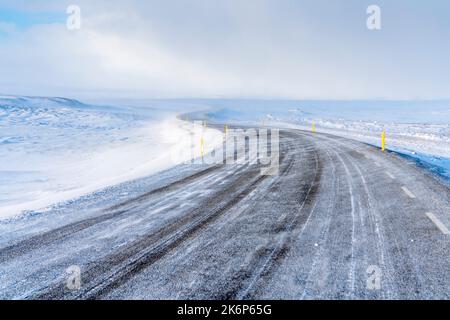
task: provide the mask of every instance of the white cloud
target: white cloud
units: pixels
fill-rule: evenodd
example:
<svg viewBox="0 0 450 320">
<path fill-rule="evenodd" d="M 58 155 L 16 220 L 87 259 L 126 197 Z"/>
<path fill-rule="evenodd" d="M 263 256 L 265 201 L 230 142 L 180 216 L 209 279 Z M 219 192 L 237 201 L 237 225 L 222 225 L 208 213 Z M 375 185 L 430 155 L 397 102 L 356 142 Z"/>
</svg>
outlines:
<svg viewBox="0 0 450 320">
<path fill-rule="evenodd" d="M 0 77 L 0 91 L 36 94 L 105 94 L 132 96 L 237 96 L 299 98 L 424 98 L 449 96 L 448 90 L 450 65 L 446 58 L 449 51 L 448 45 L 442 45 L 439 52 L 432 49 L 440 44 L 438 39 L 430 39 L 437 29 L 419 29 L 427 38 L 429 48 L 423 48 L 420 43 L 405 37 L 416 31 L 415 27 L 404 30 L 398 22 L 389 20 L 389 15 L 384 15 L 383 33 L 372 34 L 365 27 L 365 8 L 358 0 L 332 3 L 325 1 L 208 1 L 204 0 L 180 1 L 91 1 L 75 1 L 82 9 L 83 29 L 75 32 L 68 31 L 63 24 L 38 25 L 0 41 L 0 69 L 5 77 Z M 19 1 L 10 6 L 33 12 L 37 10 L 65 10 L 60 1 L 57 7 L 54 1 Z"/>
</svg>

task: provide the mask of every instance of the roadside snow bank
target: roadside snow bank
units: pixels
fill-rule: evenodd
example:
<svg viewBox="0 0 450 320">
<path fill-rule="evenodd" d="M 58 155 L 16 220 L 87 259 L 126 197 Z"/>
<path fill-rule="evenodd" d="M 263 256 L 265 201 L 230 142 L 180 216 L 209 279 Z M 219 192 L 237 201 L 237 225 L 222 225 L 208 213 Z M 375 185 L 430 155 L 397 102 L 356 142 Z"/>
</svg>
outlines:
<svg viewBox="0 0 450 320">
<path fill-rule="evenodd" d="M 386 123 L 369 122 L 363 121 L 353 122 L 341 120 L 305 119 L 302 121 L 295 122 L 281 121 L 273 121 L 272 125 L 295 128 L 306 130 L 310 130 L 314 121 L 318 132 L 328 133 L 368 143 L 377 146 L 381 146 L 381 132 L 386 129 L 386 147 L 390 150 L 413 153 L 420 153 L 450 158 L 450 125 L 418 124 L 408 124 Z"/>
<path fill-rule="evenodd" d="M 217 121 L 226 122 L 236 122 L 250 125 L 311 130 L 313 122 L 318 132 L 328 133 L 380 146 L 381 142 L 381 131 L 386 130 L 386 144 L 388 149 L 410 155 L 420 161 L 425 162 L 436 168 L 435 171 L 450 179 L 450 101 L 297 101 L 223 100 L 210 103 L 216 108 L 208 113 L 209 117 Z"/>
<path fill-rule="evenodd" d="M 223 140 L 220 131 L 192 125 L 177 119 L 175 113 L 168 114 L 164 113 L 156 114 L 154 109 L 145 117 L 137 117 L 132 114 L 82 104 L 77 101 L 57 98 L 0 97 L 0 218 L 11 217 L 27 211 L 42 210 L 56 203 L 70 200 L 106 187 L 154 173 L 189 160 L 190 152 L 172 152 L 192 147 L 186 143 L 188 137 L 194 141 L 200 141 L 201 135 L 208 143 L 204 145 L 206 153 Z"/>
</svg>

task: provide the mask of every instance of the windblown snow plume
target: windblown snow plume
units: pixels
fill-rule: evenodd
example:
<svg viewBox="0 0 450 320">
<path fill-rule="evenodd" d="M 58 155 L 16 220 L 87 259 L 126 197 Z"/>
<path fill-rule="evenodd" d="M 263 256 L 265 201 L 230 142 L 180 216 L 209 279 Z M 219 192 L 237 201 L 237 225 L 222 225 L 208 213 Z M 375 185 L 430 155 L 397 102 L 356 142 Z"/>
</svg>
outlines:
<svg viewBox="0 0 450 320">
<path fill-rule="evenodd" d="M 188 123 L 176 119 L 176 113 L 149 108 L 135 112 L 125 108 L 92 106 L 71 99 L 1 96 L 0 104 L 0 217 L 7 217 L 19 214 L 24 211 L 41 209 L 62 201 L 66 201 L 102 188 L 154 173 L 187 160 L 183 158 L 174 158 L 171 150 L 184 141 L 183 137 L 190 134 L 192 129 Z M 211 146 L 222 138 L 219 132 L 211 129 L 204 128 L 202 133 Z"/>
</svg>

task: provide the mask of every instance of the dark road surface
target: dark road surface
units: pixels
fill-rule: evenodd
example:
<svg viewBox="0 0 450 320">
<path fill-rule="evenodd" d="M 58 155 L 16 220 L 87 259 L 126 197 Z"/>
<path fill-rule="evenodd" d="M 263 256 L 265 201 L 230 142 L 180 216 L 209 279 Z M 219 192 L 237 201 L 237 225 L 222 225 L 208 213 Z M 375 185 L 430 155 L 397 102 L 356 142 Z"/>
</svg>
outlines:
<svg viewBox="0 0 450 320">
<path fill-rule="evenodd" d="M 74 213 L 54 220 L 50 227 L 37 223 L 46 216 L 1 225 L 0 231 L 11 230 L 0 238 L 0 298 L 51 299 L 337 299 L 381 299 L 450 298 L 450 198 L 449 188 L 431 174 L 393 153 L 384 153 L 372 146 L 330 135 L 292 130 L 281 131 L 281 158 L 279 174 L 274 176 L 262 176 L 257 165 L 218 165 L 172 170 L 165 174 L 168 178 L 156 188 L 127 196 L 126 200 L 78 215 Z M 66 285 L 66 270 L 71 264 L 81 268 L 81 288 L 71 291 Z"/>
</svg>

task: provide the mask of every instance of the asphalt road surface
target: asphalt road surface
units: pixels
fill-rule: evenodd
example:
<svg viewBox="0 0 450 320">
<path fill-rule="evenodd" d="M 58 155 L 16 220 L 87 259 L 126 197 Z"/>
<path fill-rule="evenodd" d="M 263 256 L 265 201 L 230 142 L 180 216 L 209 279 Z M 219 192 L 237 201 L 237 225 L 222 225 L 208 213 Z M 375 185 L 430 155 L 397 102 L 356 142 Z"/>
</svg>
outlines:
<svg viewBox="0 0 450 320">
<path fill-rule="evenodd" d="M 98 203 L 95 210 L 74 206 L 71 210 L 46 213 L 16 221 L 3 222 L 0 226 L 0 297 L 6 299 L 311 299 L 433 299 L 450 297 L 450 191 L 445 184 L 417 165 L 393 153 L 385 152 L 365 144 L 325 134 L 288 130 L 280 132 L 281 160 L 279 174 L 274 176 L 262 176 L 257 165 L 220 165 L 179 167 L 149 179 L 156 182 L 146 190 L 131 190 L 124 196 L 112 196 L 117 202 L 90 200 Z M 67 287 L 69 266 L 78 266 L 80 270 L 80 287 Z"/>
</svg>

